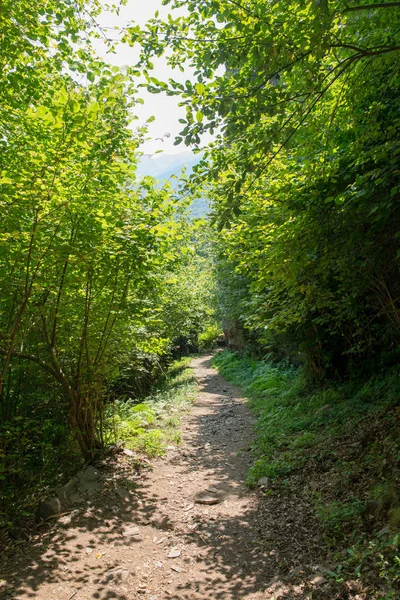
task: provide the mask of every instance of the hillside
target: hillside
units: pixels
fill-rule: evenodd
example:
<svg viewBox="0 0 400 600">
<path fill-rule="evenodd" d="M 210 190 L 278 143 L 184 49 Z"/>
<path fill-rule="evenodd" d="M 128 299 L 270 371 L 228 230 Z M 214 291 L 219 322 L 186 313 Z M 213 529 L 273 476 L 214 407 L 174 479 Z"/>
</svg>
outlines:
<svg viewBox="0 0 400 600">
<path fill-rule="evenodd" d="M 200 161 L 201 155 L 196 155 L 190 151 L 186 151 L 176 154 L 143 155 L 140 159 L 137 170 L 138 177 L 151 176 L 160 181 L 160 182 L 169 180 L 174 176 L 178 177 L 182 169 L 186 169 L 186 174 L 190 175 L 194 166 Z M 191 208 L 191 213 L 194 218 L 200 218 L 205 216 L 208 211 L 208 205 L 205 198 L 194 198 Z M 175 187 L 177 180 L 172 179 L 171 184 Z"/>
</svg>

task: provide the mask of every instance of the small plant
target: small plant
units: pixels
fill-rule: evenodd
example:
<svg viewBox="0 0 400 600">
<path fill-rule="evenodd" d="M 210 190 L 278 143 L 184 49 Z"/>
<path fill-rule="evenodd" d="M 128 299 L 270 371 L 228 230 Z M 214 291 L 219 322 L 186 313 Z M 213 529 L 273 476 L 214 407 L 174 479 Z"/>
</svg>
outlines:
<svg viewBox="0 0 400 600">
<path fill-rule="evenodd" d="M 399 597 L 400 587 L 400 534 L 375 538 L 369 541 L 363 540 L 344 551 L 338 558 L 340 562 L 334 571 L 328 571 L 327 575 L 340 583 L 347 579 L 356 577 L 362 581 L 365 574 L 369 574 L 373 570 L 378 576 L 379 596 L 379 600 L 395 600 Z"/>
<path fill-rule="evenodd" d="M 258 459 L 250 469 L 248 474 L 247 483 L 250 487 L 255 486 L 260 478 L 264 477 L 268 477 L 271 479 L 276 479 L 284 475 L 289 474 L 293 467 L 289 462 L 283 460 L 268 462 L 264 459 Z"/>
<path fill-rule="evenodd" d="M 197 391 L 197 384 L 192 370 L 189 365 L 191 358 L 184 358 L 171 364 L 166 381 L 151 395 L 139 403 L 132 400 L 120 400 L 107 407 L 105 418 L 105 438 L 108 443 L 124 442 L 128 448 L 145 454 L 151 458 L 163 455 L 169 444 L 179 444 L 181 440 L 181 434 L 179 430 L 181 420 L 180 416 L 190 405 L 196 397 Z"/>
<path fill-rule="evenodd" d="M 361 516 L 365 506 L 365 502 L 357 499 L 348 502 L 334 502 L 324 505 L 320 505 L 317 509 L 318 515 L 327 530 L 333 533 L 341 535 L 344 527 L 350 526 L 355 527 L 361 523 Z"/>
<path fill-rule="evenodd" d="M 315 443 L 317 439 L 318 439 L 316 434 L 310 431 L 301 434 L 292 441 L 292 447 L 297 448 L 303 448 L 312 447 Z"/>
<path fill-rule="evenodd" d="M 131 449 L 144 453 L 151 458 L 164 455 L 166 448 L 166 439 L 161 430 L 157 429 L 153 429 L 146 432 L 144 431 L 137 435 L 137 437 L 132 439 L 129 445 Z"/>
<path fill-rule="evenodd" d="M 216 325 L 209 325 L 204 331 L 199 334 L 198 339 L 198 343 L 199 349 L 203 351 L 212 349 L 216 346 L 219 340 L 223 334 L 221 328 Z"/>
</svg>

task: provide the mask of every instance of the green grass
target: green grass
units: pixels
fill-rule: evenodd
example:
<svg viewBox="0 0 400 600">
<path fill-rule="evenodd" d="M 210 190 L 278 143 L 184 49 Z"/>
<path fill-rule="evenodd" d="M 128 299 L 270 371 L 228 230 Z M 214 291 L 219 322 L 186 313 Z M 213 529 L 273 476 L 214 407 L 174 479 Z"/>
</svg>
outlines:
<svg viewBox="0 0 400 600">
<path fill-rule="evenodd" d="M 278 365 L 225 351 L 216 354 L 212 362 L 223 376 L 240 387 L 249 400 L 249 406 L 257 414 L 256 439 L 253 448 L 254 462 L 249 471 L 247 482 L 249 486 L 255 486 L 261 477 L 270 477 L 279 495 L 279 488 L 292 486 L 296 494 L 302 493 L 313 504 L 315 513 L 319 519 L 325 541 L 333 551 L 338 550 L 339 574 L 332 575 L 339 579 L 345 574 L 359 576 L 372 572 L 382 583 L 384 591 L 370 597 L 388 600 L 399 594 L 400 576 L 399 528 L 400 524 L 400 425 L 399 421 L 400 387 L 400 371 L 398 367 L 363 382 L 358 381 L 336 382 L 321 388 L 311 388 L 300 371 L 285 365 Z M 367 511 L 372 505 L 372 514 Z"/>
<path fill-rule="evenodd" d="M 383 378 L 376 378 L 368 381 L 362 385 L 355 383 L 348 383 L 312 391 L 305 382 L 300 371 L 289 367 L 279 367 L 247 357 L 242 357 L 228 351 L 217 353 L 212 362 L 222 375 L 240 387 L 249 399 L 251 407 L 257 414 L 257 440 L 254 449 L 256 461 L 249 474 L 248 483 L 253 486 L 261 476 L 276 478 L 302 466 L 304 462 L 304 449 L 318 449 L 318 458 L 323 458 L 323 449 L 320 442 L 326 442 L 327 438 L 339 441 L 344 434 L 349 435 L 349 430 L 376 416 L 384 419 L 384 412 L 400 403 L 400 381 L 398 369 Z M 399 452 L 399 446 L 389 434 L 386 445 L 394 444 L 390 451 L 393 457 Z M 366 461 L 381 460 L 371 443 L 371 457 L 367 453 L 364 457 Z"/>
<path fill-rule="evenodd" d="M 356 523 L 358 527 L 362 527 L 362 514 L 365 508 L 365 503 L 357 499 L 346 503 L 340 502 L 332 502 L 328 504 L 320 504 L 317 508 L 318 515 L 322 523 L 327 530 L 334 533 L 346 526 L 350 526 L 354 527 Z"/>
<path fill-rule="evenodd" d="M 125 400 L 117 401 L 107 407 L 105 418 L 105 435 L 107 444 L 122 442 L 127 448 L 146 455 L 151 458 L 163 455 L 170 444 L 179 444 L 181 440 L 180 427 L 182 414 L 187 410 L 196 398 L 198 388 L 193 371 L 190 367 L 191 358 L 183 358 L 170 366 L 166 380 L 149 396 L 138 404 L 135 400 Z"/>
</svg>

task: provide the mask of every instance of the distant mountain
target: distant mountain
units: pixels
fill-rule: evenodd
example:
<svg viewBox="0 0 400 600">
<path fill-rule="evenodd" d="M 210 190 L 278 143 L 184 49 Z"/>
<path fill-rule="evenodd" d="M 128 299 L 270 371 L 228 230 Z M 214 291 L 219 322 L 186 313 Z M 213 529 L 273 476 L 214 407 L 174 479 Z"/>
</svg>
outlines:
<svg viewBox="0 0 400 600">
<path fill-rule="evenodd" d="M 161 182 L 168 180 L 174 175 L 178 176 L 182 169 L 186 167 L 186 174 L 190 175 L 194 166 L 200 162 L 201 158 L 201 154 L 195 154 L 189 150 L 181 153 L 175 154 L 143 155 L 138 163 L 137 172 L 138 178 L 149 176 L 153 177 Z M 191 209 L 192 214 L 194 218 L 204 217 L 208 211 L 208 206 L 207 202 L 204 198 L 194 199 Z"/>
<path fill-rule="evenodd" d="M 143 155 L 140 159 L 137 171 L 139 176 L 149 175 L 158 179 L 167 179 L 173 174 L 178 174 L 183 167 L 192 167 L 199 162 L 200 158 L 199 155 L 195 155 L 190 151 L 186 151 L 181 153 L 173 154 Z"/>
</svg>

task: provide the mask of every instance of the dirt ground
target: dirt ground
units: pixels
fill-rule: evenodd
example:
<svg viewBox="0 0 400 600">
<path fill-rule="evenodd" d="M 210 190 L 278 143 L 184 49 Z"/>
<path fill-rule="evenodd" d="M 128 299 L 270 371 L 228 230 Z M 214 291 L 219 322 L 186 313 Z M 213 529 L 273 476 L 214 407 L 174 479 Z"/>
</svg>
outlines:
<svg viewBox="0 0 400 600">
<path fill-rule="evenodd" d="M 251 460 L 250 450 L 254 421 L 238 389 L 224 380 L 210 365 L 210 357 L 200 357 L 192 362 L 201 387 L 198 400 L 184 420 L 182 446 L 170 448 L 164 458 L 154 461 L 154 470 L 136 470 L 130 457 L 120 453 L 100 466 L 103 484 L 90 502 L 63 516 L 40 526 L 26 539 L 18 540 L 12 550 L 0 558 L 0 598 L 51 600 L 124 600 L 142 598 L 153 600 L 247 599 L 252 600 L 287 598 L 364 598 L 355 594 L 337 595 L 325 578 L 327 552 L 309 506 L 303 500 L 284 490 L 271 493 L 247 490 L 244 483 Z M 207 494 L 205 500 L 216 504 L 197 504 L 202 493 Z"/>
</svg>

